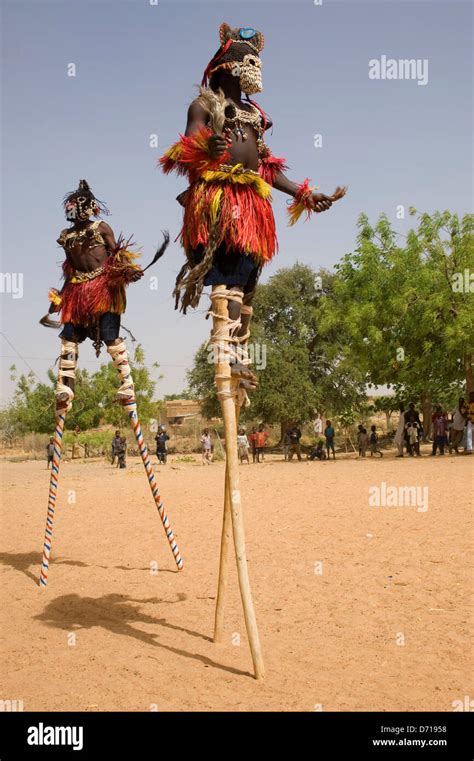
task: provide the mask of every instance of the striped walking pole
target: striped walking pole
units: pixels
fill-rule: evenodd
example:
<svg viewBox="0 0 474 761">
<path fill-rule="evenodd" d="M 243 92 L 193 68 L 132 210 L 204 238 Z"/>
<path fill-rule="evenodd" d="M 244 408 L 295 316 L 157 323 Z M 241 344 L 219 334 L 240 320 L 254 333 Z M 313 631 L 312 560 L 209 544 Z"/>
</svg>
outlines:
<svg viewBox="0 0 474 761">
<path fill-rule="evenodd" d="M 53 531 L 53 523 L 55 510 L 58 481 L 59 469 L 62 451 L 62 441 L 65 415 L 57 415 L 54 439 L 54 452 L 51 470 L 49 493 L 47 517 L 40 574 L 40 587 L 45 587 L 47 583 L 51 548 Z"/>
<path fill-rule="evenodd" d="M 129 416 L 130 422 L 134 432 L 144 467 L 147 474 L 149 484 L 154 499 L 172 552 L 177 566 L 180 571 L 183 567 L 183 561 L 166 513 L 160 497 L 159 490 L 153 469 L 150 461 L 147 447 L 144 441 L 137 413 L 135 400 L 131 400 L 124 403 L 124 406 Z"/>
<path fill-rule="evenodd" d="M 74 395 L 75 372 L 78 356 L 78 344 L 62 338 L 59 360 L 58 374 L 55 392 L 56 400 L 56 423 L 53 441 L 53 458 L 51 472 L 47 516 L 39 585 L 43 589 L 47 584 L 52 538 L 53 521 L 55 511 L 59 472 L 62 450 L 62 440 L 66 413 L 71 410 Z"/>
<path fill-rule="evenodd" d="M 183 561 L 160 496 L 154 472 L 150 461 L 147 447 L 144 440 L 138 416 L 133 381 L 128 360 L 128 352 L 123 339 L 119 344 L 109 345 L 107 349 L 122 380 L 122 384 L 117 394 L 117 398 L 127 411 L 131 425 L 135 435 L 152 494 L 177 566 L 180 571 L 183 567 Z"/>
</svg>

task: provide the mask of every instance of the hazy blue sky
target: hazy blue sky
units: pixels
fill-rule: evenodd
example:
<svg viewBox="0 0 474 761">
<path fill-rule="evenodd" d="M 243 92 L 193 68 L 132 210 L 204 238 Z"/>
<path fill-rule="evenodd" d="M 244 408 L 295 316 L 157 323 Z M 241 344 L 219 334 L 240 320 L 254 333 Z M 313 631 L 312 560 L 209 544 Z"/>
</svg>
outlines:
<svg viewBox="0 0 474 761">
<path fill-rule="evenodd" d="M 75 188 L 80 177 L 86 177 L 98 197 L 106 201 L 113 215 L 108 220 L 117 233 L 134 234 L 147 262 L 166 227 L 174 240 L 180 228 L 181 210 L 174 198 L 185 186 L 184 180 L 166 177 L 154 167 L 157 157 L 184 129 L 186 110 L 208 61 L 218 46 L 218 25 L 225 20 L 233 26 L 253 26 L 265 32 L 264 91 L 258 99 L 275 123 L 268 142 L 276 155 L 287 156 L 293 179 L 312 178 L 323 191 L 332 192 L 337 184 L 349 184 L 349 195 L 329 212 L 288 229 L 285 214 L 286 197 L 275 192 L 275 208 L 281 251 L 264 273 L 263 280 L 296 261 L 329 268 L 353 246 L 357 215 L 364 210 L 374 219 L 382 210 L 394 219 L 397 204 L 414 205 L 421 210 L 449 208 L 462 214 L 472 208 L 472 28 L 469 2 L 341 2 L 326 0 L 318 7 L 313 1 L 195 2 L 132 0 L 2 1 L 2 272 L 24 273 L 24 296 L 20 300 L 1 292 L 2 330 L 42 380 L 58 353 L 57 333 L 39 326 L 38 320 L 47 310 L 47 288 L 59 285 L 62 251 L 54 242 L 65 223 L 60 202 L 65 192 Z M 146 279 L 128 289 L 128 309 L 124 322 L 142 343 L 149 362 L 158 361 L 165 376 L 156 395 L 180 391 L 195 350 L 208 334 L 209 322 L 204 320 L 207 299 L 198 311 L 184 317 L 174 312 L 171 291 L 184 254 L 175 242 L 151 275 L 159 275 L 159 291 L 152 291 Z M 381 57 L 427 59 L 429 80 L 425 87 L 412 80 L 369 80 L 369 60 Z M 28 369 L 0 335 L 3 399 L 13 391 L 7 367 L 14 362 L 22 372 Z M 98 366 L 89 343 L 81 349 L 80 363 L 91 370 Z M 158 133 L 159 149 L 149 148 L 149 135 Z M 323 134 L 323 148 L 314 148 L 314 134 Z M 76 78 L 66 76 L 68 63 L 76 64 Z M 409 222 L 397 221 L 400 230 L 405 230 Z"/>
</svg>

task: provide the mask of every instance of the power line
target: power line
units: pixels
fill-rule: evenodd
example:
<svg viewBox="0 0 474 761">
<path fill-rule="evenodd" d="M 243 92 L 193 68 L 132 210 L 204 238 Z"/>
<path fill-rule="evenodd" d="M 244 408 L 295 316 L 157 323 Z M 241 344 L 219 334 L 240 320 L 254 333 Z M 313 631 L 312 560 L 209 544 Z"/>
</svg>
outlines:
<svg viewBox="0 0 474 761">
<path fill-rule="evenodd" d="M 0 331 L 0 335 L 2 335 L 4 339 L 8 344 L 15 352 L 16 356 L 17 356 L 23 361 L 30 371 L 36 378 L 40 383 L 42 382 L 40 378 L 29 364 L 26 359 L 16 348 L 8 338 L 3 331 Z M 10 355 L 0 355 L 6 358 L 14 358 Z M 29 359 L 35 359 L 34 357 Z M 47 361 L 50 361 L 49 357 Z"/>
</svg>

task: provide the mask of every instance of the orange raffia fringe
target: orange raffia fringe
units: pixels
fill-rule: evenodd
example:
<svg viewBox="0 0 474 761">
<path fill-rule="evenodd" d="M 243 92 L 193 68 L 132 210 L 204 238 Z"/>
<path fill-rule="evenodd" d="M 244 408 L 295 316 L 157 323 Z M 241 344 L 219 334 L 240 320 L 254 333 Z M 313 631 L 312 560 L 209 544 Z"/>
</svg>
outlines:
<svg viewBox="0 0 474 761">
<path fill-rule="evenodd" d="M 259 263 L 270 261 L 277 250 L 277 243 L 274 218 L 271 206 L 271 188 L 258 173 L 245 169 L 239 164 L 227 170 L 209 170 L 202 173 L 200 180 L 193 183 L 189 189 L 186 200 L 181 240 L 184 250 L 189 251 L 208 244 L 211 231 L 217 226 L 219 231 L 218 245 L 224 243 L 227 249 L 242 251 L 251 255 Z"/>
<path fill-rule="evenodd" d="M 170 147 L 158 161 L 165 174 L 174 171 L 181 175 L 188 175 L 190 180 L 196 179 L 206 170 L 218 169 L 219 165 L 230 161 L 230 153 L 226 150 L 219 158 L 211 158 L 209 151 L 209 139 L 213 134 L 210 128 L 204 126 L 195 132 L 187 136 L 181 134 L 179 140 Z"/>
<path fill-rule="evenodd" d="M 306 212 L 306 219 L 310 219 L 309 218 L 313 209 L 310 203 L 311 196 L 315 188 L 314 187 L 310 187 L 308 178 L 306 178 L 303 183 L 299 184 L 297 191 L 292 202 L 288 206 L 287 210 L 289 217 L 289 225 L 293 226 L 304 212 Z"/>
<path fill-rule="evenodd" d="M 104 272 L 91 280 L 83 282 L 74 282 L 74 275 L 78 274 L 66 261 L 62 267 L 67 281 L 62 292 L 61 305 L 61 322 L 86 326 L 92 324 L 98 316 L 107 312 L 122 314 L 126 307 L 126 299 L 125 288 L 139 267 L 134 262 L 140 255 L 127 249 L 130 242 L 119 238 L 116 251 L 103 263 Z"/>
</svg>

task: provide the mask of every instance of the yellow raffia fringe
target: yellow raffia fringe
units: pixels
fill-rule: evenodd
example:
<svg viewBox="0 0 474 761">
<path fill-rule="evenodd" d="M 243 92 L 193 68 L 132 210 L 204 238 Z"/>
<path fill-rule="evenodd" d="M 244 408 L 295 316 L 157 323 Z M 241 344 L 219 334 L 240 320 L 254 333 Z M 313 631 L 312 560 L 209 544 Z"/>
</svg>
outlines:
<svg viewBox="0 0 474 761">
<path fill-rule="evenodd" d="M 48 300 L 52 303 L 57 306 L 60 306 L 62 302 L 62 299 L 57 290 L 51 288 L 48 294 Z"/>
<path fill-rule="evenodd" d="M 218 188 L 213 197 L 210 204 L 210 221 L 213 226 L 217 221 L 220 207 L 220 203 L 223 192 L 222 187 Z"/>
<path fill-rule="evenodd" d="M 295 197 L 287 209 L 289 217 L 289 226 L 293 226 L 299 219 L 302 214 L 306 212 L 308 218 L 313 210 L 310 207 L 307 202 L 310 197 L 317 186 L 309 187 L 303 198 L 297 199 Z"/>
<path fill-rule="evenodd" d="M 183 148 L 181 143 L 178 141 L 172 145 L 165 151 L 164 155 L 168 158 L 173 161 L 178 161 L 182 154 Z"/>
<path fill-rule="evenodd" d="M 114 257 L 114 262 L 133 265 L 136 259 L 140 258 L 141 254 L 130 250 L 119 250 Z"/>
<path fill-rule="evenodd" d="M 262 199 L 271 198 L 271 187 L 261 176 L 251 170 L 245 170 L 242 164 L 237 164 L 228 170 L 207 170 L 202 173 L 201 179 L 207 182 L 227 182 L 244 185 L 254 185 L 256 191 Z"/>
</svg>

